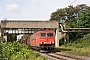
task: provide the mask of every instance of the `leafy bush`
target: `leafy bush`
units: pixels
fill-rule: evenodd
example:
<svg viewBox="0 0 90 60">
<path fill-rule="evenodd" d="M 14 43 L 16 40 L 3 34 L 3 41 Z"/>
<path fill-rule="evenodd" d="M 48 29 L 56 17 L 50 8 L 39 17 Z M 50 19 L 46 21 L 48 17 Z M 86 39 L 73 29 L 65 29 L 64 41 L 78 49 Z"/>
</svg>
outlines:
<svg viewBox="0 0 90 60">
<path fill-rule="evenodd" d="M 13 42 L 13 43 L 9 42 L 8 43 L 2 43 L 0 44 L 0 54 L 1 54 L 0 58 L 8 58 L 9 60 L 38 60 L 39 58 L 40 60 L 45 60 L 45 58 L 41 56 L 39 53 L 36 53 L 30 50 L 29 47 L 27 45 L 21 44 L 17 42 Z M 41 58 L 41 59 L 40 59 Z"/>
</svg>

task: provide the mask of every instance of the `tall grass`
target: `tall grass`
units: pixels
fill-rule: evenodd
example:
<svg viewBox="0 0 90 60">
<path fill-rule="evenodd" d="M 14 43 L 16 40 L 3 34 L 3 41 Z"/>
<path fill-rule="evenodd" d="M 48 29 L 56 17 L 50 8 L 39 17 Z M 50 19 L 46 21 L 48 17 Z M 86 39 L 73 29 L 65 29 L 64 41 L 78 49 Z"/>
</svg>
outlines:
<svg viewBox="0 0 90 60">
<path fill-rule="evenodd" d="M 88 56 L 90 57 L 90 33 L 86 35 L 82 38 L 77 40 L 72 43 L 65 44 L 61 46 L 60 47 L 61 50 L 59 51 L 61 51 L 70 53 L 79 55 Z M 66 50 L 62 50 L 63 49 L 62 48 L 67 50 L 65 51 Z M 68 51 L 68 49 L 69 49 L 69 50 Z"/>
</svg>

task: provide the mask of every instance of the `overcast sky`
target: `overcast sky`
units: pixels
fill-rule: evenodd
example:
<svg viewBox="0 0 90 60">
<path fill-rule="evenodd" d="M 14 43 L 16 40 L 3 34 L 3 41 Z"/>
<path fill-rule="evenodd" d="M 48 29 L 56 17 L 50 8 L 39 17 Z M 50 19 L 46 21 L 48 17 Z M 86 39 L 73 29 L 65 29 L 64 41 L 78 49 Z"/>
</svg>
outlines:
<svg viewBox="0 0 90 60">
<path fill-rule="evenodd" d="M 15 20 L 15 19 L 19 20 L 23 19 L 23 20 L 27 19 L 25 20 L 49 20 L 50 18 L 51 13 L 55 11 L 56 11 L 56 9 L 60 8 L 64 8 L 71 4 L 75 6 L 79 4 L 85 4 L 90 5 L 90 0 L 0 0 L 0 20 L 6 18 L 7 18 L 7 20 L 11 19 L 9 20 L 13 19 Z"/>
</svg>

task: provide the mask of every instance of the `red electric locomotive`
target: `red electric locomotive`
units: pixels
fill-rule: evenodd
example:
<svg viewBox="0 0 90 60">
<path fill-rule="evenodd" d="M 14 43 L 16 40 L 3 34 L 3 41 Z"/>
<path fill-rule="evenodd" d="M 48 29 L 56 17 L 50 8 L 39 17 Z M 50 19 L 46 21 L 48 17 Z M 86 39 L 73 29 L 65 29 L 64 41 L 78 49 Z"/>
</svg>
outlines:
<svg viewBox="0 0 90 60">
<path fill-rule="evenodd" d="M 30 46 L 36 48 L 38 48 L 40 50 L 54 50 L 55 42 L 54 31 L 50 30 L 42 30 L 44 31 L 39 31 L 35 33 L 29 37 L 30 41 L 29 39 L 30 43 Z"/>
</svg>

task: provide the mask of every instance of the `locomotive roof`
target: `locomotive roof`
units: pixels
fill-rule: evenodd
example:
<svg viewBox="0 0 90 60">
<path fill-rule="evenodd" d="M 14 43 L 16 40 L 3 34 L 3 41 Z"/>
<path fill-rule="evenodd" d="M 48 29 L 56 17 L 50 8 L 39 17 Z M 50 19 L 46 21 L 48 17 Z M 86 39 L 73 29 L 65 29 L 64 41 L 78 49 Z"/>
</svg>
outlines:
<svg viewBox="0 0 90 60">
<path fill-rule="evenodd" d="M 52 30 L 40 30 L 42 31 L 37 31 L 40 32 L 55 32 Z"/>
</svg>

